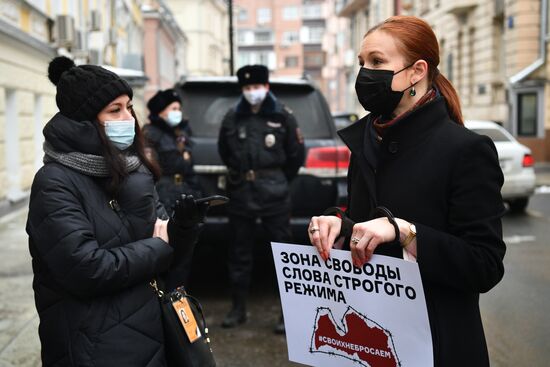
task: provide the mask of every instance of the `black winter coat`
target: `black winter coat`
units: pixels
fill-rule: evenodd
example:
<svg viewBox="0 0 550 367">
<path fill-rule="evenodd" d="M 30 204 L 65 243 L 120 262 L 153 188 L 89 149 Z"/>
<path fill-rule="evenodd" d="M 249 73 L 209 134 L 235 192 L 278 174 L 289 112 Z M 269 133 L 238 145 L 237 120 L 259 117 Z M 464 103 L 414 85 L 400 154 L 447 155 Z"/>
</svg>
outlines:
<svg viewBox="0 0 550 367">
<path fill-rule="evenodd" d="M 252 113 L 250 104 L 242 96 L 236 107 L 228 111 L 223 120 L 218 139 L 218 147 L 219 155 L 229 170 L 227 188 L 230 199 L 227 210 L 240 215 L 250 215 L 254 216 L 290 212 L 290 198 L 289 183 L 296 175 L 304 160 L 305 153 L 303 140 L 296 121 L 290 110 L 280 103 L 273 94 L 268 93 L 258 113 Z M 248 171 L 254 171 L 255 178 L 251 180 L 247 179 Z"/>
<path fill-rule="evenodd" d="M 149 285 L 150 280 L 172 269 L 173 251 L 171 246 L 159 238 L 151 238 L 158 211 L 152 174 L 142 167 L 130 174 L 116 197 L 110 197 L 104 188 L 104 179 L 85 175 L 58 163 L 47 163 L 37 172 L 32 186 L 26 230 L 29 236 L 29 246 L 33 263 L 35 301 L 40 319 L 39 333 L 42 346 L 42 364 L 48 366 L 165 366 L 161 313 L 157 297 Z M 77 151 L 101 156 L 101 145 L 96 128 L 92 123 L 72 121 L 57 113 L 44 129 L 45 138 L 57 151 L 66 152 Z M 115 198 L 120 207 L 120 212 L 113 210 L 108 203 Z M 192 230 L 184 241 L 194 241 L 197 232 Z"/>
<path fill-rule="evenodd" d="M 338 132 L 352 152 L 348 175 L 348 188 L 349 198 L 347 215 L 357 223 L 371 219 L 372 209 L 378 205 L 387 207 L 395 216 L 416 224 L 417 233 L 417 259 L 424 287 L 434 348 L 434 359 L 436 367 L 462 366 L 490 366 L 479 308 L 479 294 L 488 291 L 500 281 L 504 274 L 503 261 L 505 245 L 502 239 L 501 216 L 505 213 L 500 193 L 503 177 L 494 145 L 488 137 L 478 135 L 455 123 L 450 118 L 443 97 L 437 97 L 388 129 L 381 143 L 376 142 L 370 116 Z M 402 258 L 402 251 L 398 243 L 380 245 L 375 253 Z"/>
</svg>

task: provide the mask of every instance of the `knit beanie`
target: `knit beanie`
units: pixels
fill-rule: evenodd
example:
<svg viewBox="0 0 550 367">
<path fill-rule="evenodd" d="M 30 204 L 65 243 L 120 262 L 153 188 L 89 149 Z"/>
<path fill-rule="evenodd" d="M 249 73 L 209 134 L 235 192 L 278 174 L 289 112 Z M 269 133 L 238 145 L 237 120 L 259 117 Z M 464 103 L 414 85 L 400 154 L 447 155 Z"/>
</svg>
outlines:
<svg viewBox="0 0 550 367">
<path fill-rule="evenodd" d="M 115 99 L 122 95 L 128 95 L 130 99 L 133 97 L 133 91 L 127 82 L 116 74 L 102 67 L 95 65 L 84 65 L 76 66 L 72 60 L 64 56 L 60 56 L 53 59 L 50 63 L 48 69 L 48 77 L 53 84 L 57 86 L 56 102 L 61 114 L 71 119 L 78 121 L 91 121 L 95 120 L 99 112 Z"/>
<path fill-rule="evenodd" d="M 267 84 L 269 81 L 269 71 L 267 67 L 263 65 L 246 65 L 237 70 L 237 74 L 239 86 L 241 87 L 252 84 Z"/>
<path fill-rule="evenodd" d="M 157 116 L 161 112 L 169 105 L 174 102 L 179 102 L 181 105 L 181 99 L 177 92 L 173 89 L 167 89 L 165 90 L 160 90 L 148 101 L 147 106 L 150 112 L 150 116 Z"/>
</svg>

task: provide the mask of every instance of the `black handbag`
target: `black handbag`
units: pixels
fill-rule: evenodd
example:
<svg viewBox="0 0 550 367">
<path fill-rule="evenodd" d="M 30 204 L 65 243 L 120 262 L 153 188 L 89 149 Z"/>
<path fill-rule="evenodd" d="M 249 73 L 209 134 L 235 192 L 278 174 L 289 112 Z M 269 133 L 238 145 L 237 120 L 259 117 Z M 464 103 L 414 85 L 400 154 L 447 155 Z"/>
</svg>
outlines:
<svg viewBox="0 0 550 367">
<path fill-rule="evenodd" d="M 167 364 L 170 367 L 215 367 L 216 363 L 210 345 L 210 340 L 208 336 L 208 329 L 200 303 L 196 298 L 186 293 L 184 287 L 179 287 L 168 293 L 166 293 L 159 289 L 154 279 L 151 284 L 159 298 L 162 314 L 162 320 L 164 332 L 164 342 Z"/>
</svg>

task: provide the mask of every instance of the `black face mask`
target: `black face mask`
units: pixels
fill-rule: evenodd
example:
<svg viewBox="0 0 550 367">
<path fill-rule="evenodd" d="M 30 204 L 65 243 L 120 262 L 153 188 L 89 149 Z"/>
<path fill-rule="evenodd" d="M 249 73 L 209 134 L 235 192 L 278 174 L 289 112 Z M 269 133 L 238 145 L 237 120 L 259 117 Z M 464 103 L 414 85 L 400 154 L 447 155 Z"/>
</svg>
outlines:
<svg viewBox="0 0 550 367">
<path fill-rule="evenodd" d="M 389 116 L 395 110 L 403 96 L 404 92 L 415 85 L 416 83 L 402 91 L 393 91 L 391 87 L 393 76 L 415 64 L 414 63 L 396 72 L 389 70 L 380 70 L 361 67 L 356 80 L 355 88 L 359 101 L 365 110 L 369 111 L 375 115 Z"/>
</svg>

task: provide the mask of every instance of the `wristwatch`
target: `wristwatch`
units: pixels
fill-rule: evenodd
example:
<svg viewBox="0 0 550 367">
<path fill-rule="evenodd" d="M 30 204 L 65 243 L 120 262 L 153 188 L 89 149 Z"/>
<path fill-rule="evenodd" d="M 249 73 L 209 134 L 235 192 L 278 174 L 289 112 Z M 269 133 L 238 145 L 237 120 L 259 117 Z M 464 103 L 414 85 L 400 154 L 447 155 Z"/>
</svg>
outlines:
<svg viewBox="0 0 550 367">
<path fill-rule="evenodd" d="M 415 225 L 411 223 L 409 226 L 409 233 L 405 239 L 401 244 L 402 248 L 406 248 L 413 240 L 416 236 L 416 227 Z"/>
</svg>

